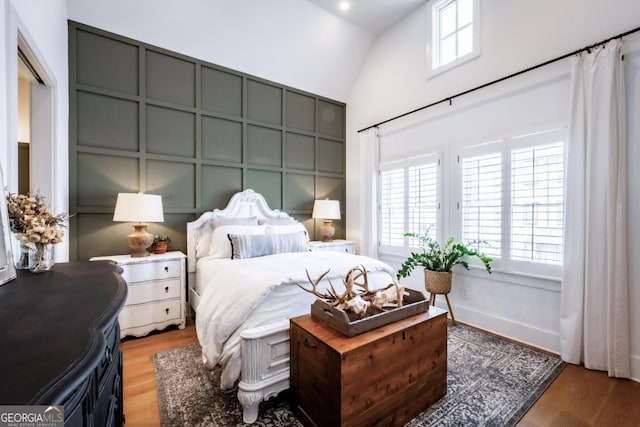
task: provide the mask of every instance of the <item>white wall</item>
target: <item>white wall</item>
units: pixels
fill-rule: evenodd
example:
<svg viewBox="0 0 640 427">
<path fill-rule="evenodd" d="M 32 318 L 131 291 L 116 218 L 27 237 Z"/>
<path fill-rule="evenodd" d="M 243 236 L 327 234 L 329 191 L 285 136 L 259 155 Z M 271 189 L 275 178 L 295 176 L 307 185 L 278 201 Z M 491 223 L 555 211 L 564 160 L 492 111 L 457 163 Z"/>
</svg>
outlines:
<svg viewBox="0 0 640 427">
<path fill-rule="evenodd" d="M 340 19 L 307 1 L 287 0 L 256 1 L 250 0 L 189 0 L 185 1 L 165 0 L 67 0 L 69 19 L 99 28 L 216 64 L 340 101 L 345 100 L 360 70 L 373 39 L 373 35 Z"/>
<path fill-rule="evenodd" d="M 360 151 L 357 131 L 375 123 L 605 39 L 636 27 L 640 13 L 640 3 L 634 0 L 618 0 L 607 2 L 568 0 L 561 2 L 542 0 L 534 2 L 503 0 L 484 0 L 482 4 L 481 57 L 431 79 L 426 78 L 426 40 L 430 19 L 429 3 L 379 37 L 376 41 L 347 101 L 347 234 L 349 239 L 360 240 L 359 217 L 362 186 L 359 167 Z M 444 152 L 450 154 L 458 144 L 508 137 L 567 123 L 569 88 L 569 59 L 545 68 L 454 100 L 453 105 L 443 104 L 383 126 L 380 130 L 382 144 L 389 143 L 398 152 L 421 152 L 436 141 Z M 488 278 L 484 273 L 474 272 L 456 277 L 451 297 L 457 319 L 559 353 L 559 282 L 496 273 Z M 626 45 L 628 52 L 625 60 L 629 92 L 630 162 L 630 236 L 640 236 L 640 174 L 634 164 L 640 160 L 640 123 L 630 118 L 637 117 L 640 105 L 640 34 L 628 37 Z M 633 377 L 640 380 L 640 312 L 631 309 Z M 631 308 L 640 305 L 640 289 L 632 284 L 640 283 L 640 267 L 631 265 Z M 416 288 L 422 287 L 422 278 L 417 274 L 407 283 Z"/>
<path fill-rule="evenodd" d="M 5 82 L 0 88 L 0 130 L 0 158 L 4 171 L 4 181 L 11 191 L 17 191 L 17 149 L 18 133 L 17 126 L 18 68 L 17 49 L 19 32 L 37 57 L 48 78 L 48 82 L 53 88 L 53 134 L 50 139 L 53 140 L 53 159 L 34 159 L 56 165 L 53 171 L 53 182 L 47 182 L 51 189 L 51 196 L 48 200 L 55 212 L 68 211 L 68 92 L 67 35 L 66 7 L 63 0 L 50 0 L 45 2 L 36 0 L 2 0 L 0 7 L 0 20 L 2 24 L 0 32 L 0 81 Z M 65 242 L 56 246 L 56 259 L 60 261 L 68 259 L 68 249 Z"/>
</svg>

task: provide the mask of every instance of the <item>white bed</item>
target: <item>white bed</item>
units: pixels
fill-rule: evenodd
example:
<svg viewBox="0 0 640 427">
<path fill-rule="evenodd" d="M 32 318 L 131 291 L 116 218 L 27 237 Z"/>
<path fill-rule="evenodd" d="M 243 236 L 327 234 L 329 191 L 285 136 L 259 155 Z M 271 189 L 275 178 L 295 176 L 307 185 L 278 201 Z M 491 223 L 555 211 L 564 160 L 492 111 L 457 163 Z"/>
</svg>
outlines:
<svg viewBox="0 0 640 427">
<path fill-rule="evenodd" d="M 289 318 L 308 313 L 315 296 L 301 290 L 295 283 L 308 287 L 307 272 L 313 280 L 329 269 L 328 277 L 335 288 L 342 285 L 342 278 L 350 268 L 362 265 L 367 269 L 371 289 L 382 288 L 395 281 L 395 272 L 387 265 L 371 258 L 337 252 L 309 252 L 304 241 L 304 248 L 288 240 L 299 240 L 298 232 L 304 226 L 282 223 L 293 221 L 286 213 L 270 209 L 261 195 L 249 189 L 234 195 L 225 209 L 206 212 L 197 220 L 187 224 L 187 244 L 189 299 L 191 307 L 196 314 L 196 328 L 203 351 L 203 362 L 210 367 L 219 363 L 222 367 L 221 387 L 230 389 L 238 380 L 238 397 L 243 407 L 244 422 L 251 423 L 257 419 L 260 402 L 289 387 Z M 287 243 L 301 252 L 276 253 L 253 257 L 250 248 L 243 254 L 240 239 L 252 242 L 258 239 L 279 238 L 247 236 L 249 234 L 266 235 L 281 234 Z M 279 224 L 249 225 L 255 218 Z M 230 257 L 232 250 L 228 235 L 234 236 L 235 260 Z M 328 286 L 325 278 L 319 286 Z"/>
</svg>

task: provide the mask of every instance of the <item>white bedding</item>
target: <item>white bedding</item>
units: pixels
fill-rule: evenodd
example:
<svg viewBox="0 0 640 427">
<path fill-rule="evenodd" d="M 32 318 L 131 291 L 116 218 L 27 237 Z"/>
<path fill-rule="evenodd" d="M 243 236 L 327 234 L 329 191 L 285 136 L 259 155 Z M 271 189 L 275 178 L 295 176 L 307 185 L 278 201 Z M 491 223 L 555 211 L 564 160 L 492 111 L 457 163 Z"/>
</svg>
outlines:
<svg viewBox="0 0 640 427">
<path fill-rule="evenodd" d="M 310 289 L 306 269 L 313 280 L 329 269 L 328 277 L 336 289 L 342 286 L 342 279 L 351 268 L 361 265 L 368 271 L 369 284 L 372 289 L 383 288 L 395 281 L 395 271 L 383 262 L 367 257 L 339 252 L 317 251 L 318 252 L 286 253 L 240 260 L 203 258 L 198 261 L 196 274 L 199 283 L 205 281 L 196 318 L 196 330 L 203 352 L 203 361 L 209 368 L 219 363 L 222 367 L 221 387 L 225 389 L 232 387 L 239 378 L 241 367 L 240 331 L 307 313 L 316 297 L 298 288 L 296 282 Z"/>
</svg>

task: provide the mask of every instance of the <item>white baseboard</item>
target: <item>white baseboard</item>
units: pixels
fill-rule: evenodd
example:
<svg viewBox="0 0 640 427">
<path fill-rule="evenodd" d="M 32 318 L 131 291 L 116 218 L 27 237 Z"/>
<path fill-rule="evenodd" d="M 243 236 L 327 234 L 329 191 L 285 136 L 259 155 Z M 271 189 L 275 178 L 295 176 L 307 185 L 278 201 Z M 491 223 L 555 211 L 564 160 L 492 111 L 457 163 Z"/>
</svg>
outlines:
<svg viewBox="0 0 640 427">
<path fill-rule="evenodd" d="M 507 318 L 494 315 L 490 313 L 484 312 L 464 306 L 452 304 L 454 313 L 456 319 L 462 322 L 530 346 L 538 348 L 542 350 L 556 354 L 560 354 L 560 338 L 558 333 L 553 331 L 544 330 L 534 326 L 516 322 Z M 445 302 L 436 300 L 436 306 L 447 309 Z"/>
<path fill-rule="evenodd" d="M 637 382 L 640 382 L 640 356 L 632 355 L 631 358 L 631 379 Z"/>
</svg>

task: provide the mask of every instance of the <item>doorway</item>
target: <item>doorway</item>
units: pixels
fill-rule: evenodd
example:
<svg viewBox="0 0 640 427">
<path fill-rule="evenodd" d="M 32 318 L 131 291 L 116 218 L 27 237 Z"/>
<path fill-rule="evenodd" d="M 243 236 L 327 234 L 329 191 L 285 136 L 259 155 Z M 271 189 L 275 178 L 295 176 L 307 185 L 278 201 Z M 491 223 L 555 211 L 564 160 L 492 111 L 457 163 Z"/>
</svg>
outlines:
<svg viewBox="0 0 640 427">
<path fill-rule="evenodd" d="M 18 189 L 19 193 L 38 192 L 44 196 L 49 205 L 54 205 L 54 175 L 53 171 L 54 163 L 53 148 L 54 144 L 53 99 L 53 87 L 47 83 L 48 79 L 38 59 L 24 38 L 18 32 L 18 112 L 17 116 L 18 138 Z"/>
</svg>

